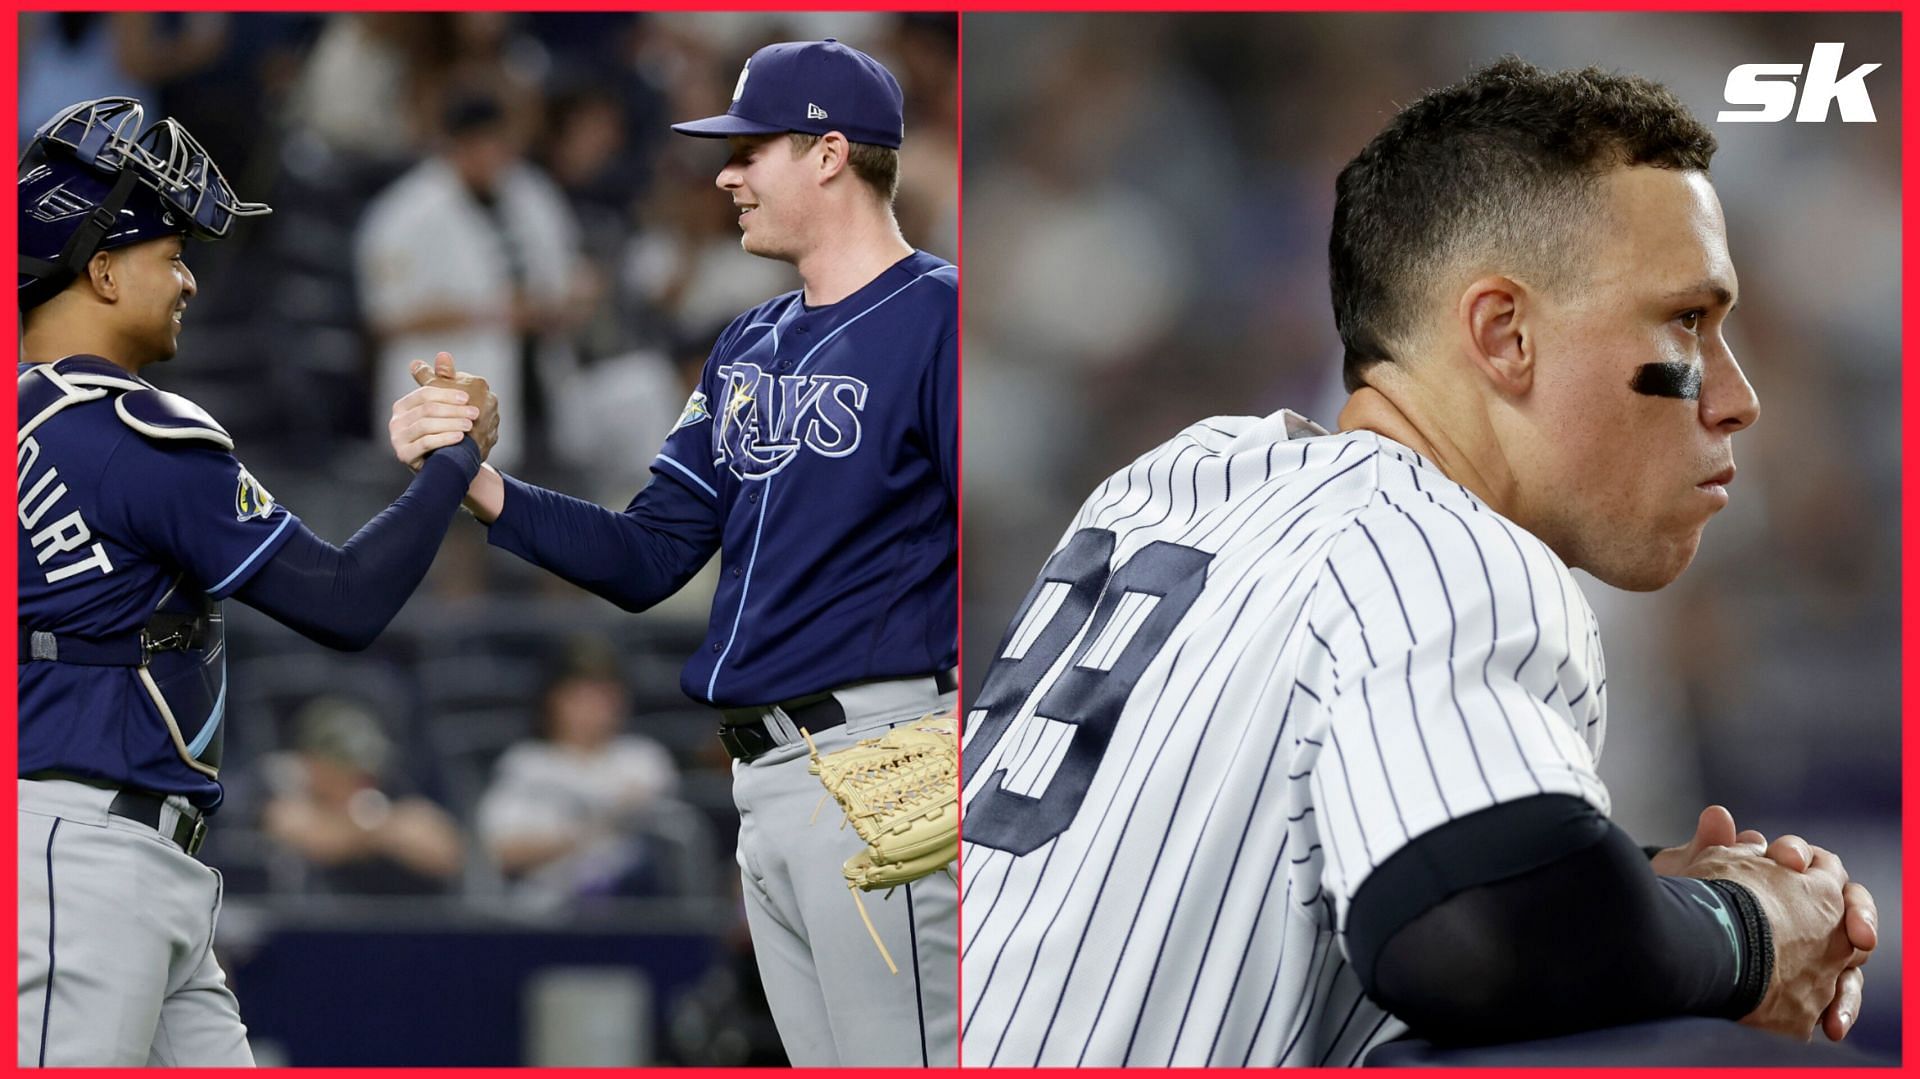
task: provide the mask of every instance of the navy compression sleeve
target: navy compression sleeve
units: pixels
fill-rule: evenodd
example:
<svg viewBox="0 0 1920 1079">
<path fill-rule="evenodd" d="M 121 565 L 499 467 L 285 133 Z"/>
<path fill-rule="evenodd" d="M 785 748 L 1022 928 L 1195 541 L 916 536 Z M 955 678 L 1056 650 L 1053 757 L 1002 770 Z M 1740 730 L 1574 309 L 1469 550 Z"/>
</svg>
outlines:
<svg viewBox="0 0 1920 1079">
<path fill-rule="evenodd" d="M 295 535 L 234 595 L 238 598 L 326 647 L 344 650 L 366 649 L 399 611 L 426 573 L 481 461 L 477 445 L 471 439 L 431 453 L 403 495 L 359 530 L 343 547 L 337 549 L 300 524 Z"/>
<path fill-rule="evenodd" d="M 1771 978 L 1772 946 L 1765 915 L 1752 893 L 1737 883 L 1656 876 L 1631 838 L 1582 800 L 1564 795 L 1544 795 L 1504 804 L 1457 820 L 1417 838 L 1368 876 L 1350 906 L 1345 937 L 1351 961 L 1369 995 L 1424 1038 L 1452 1044 L 1522 1040 L 1672 1015 L 1741 1017 L 1758 1005 Z"/>
<path fill-rule="evenodd" d="M 489 530 L 489 542 L 632 612 L 642 611 L 673 594 L 697 573 L 719 546 L 720 524 L 713 502 L 663 471 L 620 512 L 502 475 L 506 488 L 503 510 Z"/>
</svg>

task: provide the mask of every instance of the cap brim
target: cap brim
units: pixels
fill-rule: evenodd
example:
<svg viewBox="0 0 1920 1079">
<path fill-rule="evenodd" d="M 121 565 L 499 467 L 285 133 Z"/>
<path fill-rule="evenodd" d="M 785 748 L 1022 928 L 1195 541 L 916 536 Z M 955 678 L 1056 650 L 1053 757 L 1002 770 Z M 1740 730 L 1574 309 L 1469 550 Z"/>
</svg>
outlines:
<svg viewBox="0 0 1920 1079">
<path fill-rule="evenodd" d="M 788 129 L 783 126 L 758 122 L 728 113 L 718 116 L 670 125 L 673 131 L 685 135 L 704 138 L 723 138 L 742 135 L 765 135 L 785 133 Z"/>
</svg>

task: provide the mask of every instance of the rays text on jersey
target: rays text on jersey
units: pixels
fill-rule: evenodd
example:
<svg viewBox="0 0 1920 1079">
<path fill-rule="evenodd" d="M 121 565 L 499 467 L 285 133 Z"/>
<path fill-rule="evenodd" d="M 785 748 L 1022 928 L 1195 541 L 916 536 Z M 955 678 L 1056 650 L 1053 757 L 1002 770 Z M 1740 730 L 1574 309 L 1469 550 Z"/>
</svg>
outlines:
<svg viewBox="0 0 1920 1079">
<path fill-rule="evenodd" d="M 831 374 L 777 375 L 753 363 L 737 362 L 720 366 L 717 373 L 725 384 L 715 432 L 716 451 L 742 479 L 766 478 L 786 468 L 803 448 L 828 458 L 846 457 L 860 447 L 860 414 L 868 398 L 868 383 L 852 376 Z"/>
</svg>

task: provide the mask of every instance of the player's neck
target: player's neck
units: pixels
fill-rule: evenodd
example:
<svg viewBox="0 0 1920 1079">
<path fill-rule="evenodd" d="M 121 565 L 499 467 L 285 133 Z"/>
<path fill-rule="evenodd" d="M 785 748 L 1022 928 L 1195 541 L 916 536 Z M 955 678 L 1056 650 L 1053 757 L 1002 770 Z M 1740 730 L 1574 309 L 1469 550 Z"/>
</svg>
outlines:
<svg viewBox="0 0 1920 1079">
<path fill-rule="evenodd" d="M 1489 467 L 1491 439 L 1459 438 L 1443 424 L 1427 421 L 1420 410 L 1402 396 L 1365 385 L 1351 395 L 1339 415 L 1338 426 L 1341 431 L 1369 430 L 1415 451 L 1454 481 L 1473 493 L 1495 511 L 1510 517 L 1513 507 L 1504 471 Z"/>
<path fill-rule="evenodd" d="M 912 248 L 901 235 L 891 212 L 874 215 L 861 215 L 812 251 L 798 260 L 796 266 L 804 284 L 804 303 L 816 307 L 839 302 L 874 280 L 890 267 L 912 253 Z"/>
<path fill-rule="evenodd" d="M 81 320 L 41 318 L 22 335 L 21 359 L 29 363 L 49 363 L 74 355 L 93 355 L 101 357 L 133 374 L 138 374 L 139 366 L 124 359 L 128 352 L 116 334 L 96 323 L 89 324 Z"/>
</svg>

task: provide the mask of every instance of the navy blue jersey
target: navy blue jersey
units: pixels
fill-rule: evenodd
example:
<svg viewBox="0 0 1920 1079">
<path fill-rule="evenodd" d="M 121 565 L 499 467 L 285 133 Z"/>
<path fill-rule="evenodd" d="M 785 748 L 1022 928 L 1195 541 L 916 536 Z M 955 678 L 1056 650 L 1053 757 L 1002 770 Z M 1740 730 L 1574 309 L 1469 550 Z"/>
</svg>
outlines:
<svg viewBox="0 0 1920 1079">
<path fill-rule="evenodd" d="M 957 269 L 935 256 L 915 251 L 843 301 L 810 309 L 797 290 L 742 314 L 720 335 L 693 396 L 652 466 L 655 480 L 622 515 L 509 480 L 504 507 L 489 540 L 631 608 L 643 607 L 682 586 L 719 548 L 721 573 L 705 642 L 682 673 L 687 694 L 723 707 L 774 703 L 862 680 L 920 675 L 950 668 L 957 662 L 957 334 Z"/>
<path fill-rule="evenodd" d="M 218 627 L 218 601 L 240 589 L 297 529 L 297 519 L 277 503 L 234 456 L 222 430 L 190 404 L 97 357 L 76 356 L 52 364 L 19 366 L 18 517 L 18 626 L 23 641 L 36 631 L 74 642 L 107 642 L 135 637 L 157 611 L 205 612 Z M 62 662 L 22 662 L 19 666 L 19 774 L 55 770 L 158 792 L 185 794 L 204 808 L 218 804 L 217 763 L 225 701 L 224 650 L 216 633 L 202 648 L 154 653 L 149 666 L 93 666 Z"/>
</svg>

